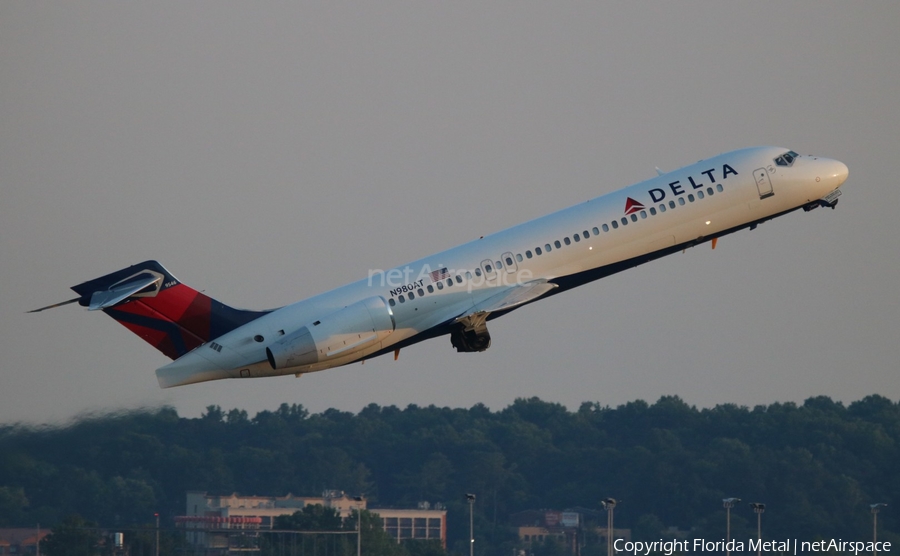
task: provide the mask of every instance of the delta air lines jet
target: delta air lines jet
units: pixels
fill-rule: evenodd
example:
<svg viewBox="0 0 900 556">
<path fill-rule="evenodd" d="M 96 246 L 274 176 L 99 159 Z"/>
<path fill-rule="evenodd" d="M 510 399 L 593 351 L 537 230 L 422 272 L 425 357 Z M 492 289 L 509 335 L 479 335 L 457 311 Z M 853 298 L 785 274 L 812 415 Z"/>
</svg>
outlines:
<svg viewBox="0 0 900 556">
<path fill-rule="evenodd" d="M 71 287 L 80 297 L 50 307 L 75 302 L 92 310 L 101 310 L 174 360 L 156 371 L 161 388 L 228 378 L 244 378 L 309 373 L 377 357 L 434 337 L 449 335 L 451 344 L 460 352 L 486 351 L 491 342 L 487 322 L 519 307 L 704 242 L 716 244 L 717 238 L 803 208 L 835 207 L 849 168 L 837 160 L 799 154 L 784 148 L 760 147 L 732 151 L 659 176 L 396 268 L 371 272 L 363 279 L 285 307 L 264 311 L 249 311 L 229 307 L 181 283 L 156 261 L 147 261 Z"/>
</svg>

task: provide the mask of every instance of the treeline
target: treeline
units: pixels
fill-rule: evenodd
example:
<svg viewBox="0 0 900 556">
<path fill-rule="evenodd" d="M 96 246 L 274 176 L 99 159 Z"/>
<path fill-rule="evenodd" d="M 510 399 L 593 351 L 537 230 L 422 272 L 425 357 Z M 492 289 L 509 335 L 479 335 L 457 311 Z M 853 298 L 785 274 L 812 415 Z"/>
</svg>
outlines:
<svg viewBox="0 0 900 556">
<path fill-rule="evenodd" d="M 372 506 L 414 507 L 419 501 L 442 502 L 447 508 L 451 552 L 468 553 L 468 508 L 463 494 L 476 493 L 475 524 L 478 553 L 506 555 L 516 544 L 508 516 L 521 510 L 579 508 L 593 523 L 606 524 L 598 502 L 607 497 L 622 499 L 615 512 L 616 527 L 631 527 L 635 539 L 657 540 L 670 526 L 708 540 L 724 538 L 723 497 L 743 498 L 732 512 L 732 536 L 738 538 L 756 537 L 756 517 L 746 503 L 765 502 L 764 538 L 868 538 L 871 534 L 870 502 L 889 503 L 879 515 L 879 539 L 898 541 L 900 503 L 900 405 L 876 394 L 845 406 L 826 397 L 749 408 L 730 405 L 698 410 L 676 397 L 663 397 L 653 405 L 639 400 L 613 408 L 585 402 L 576 412 L 535 398 L 521 399 L 494 413 L 481 404 L 468 408 L 368 406 L 356 414 L 332 409 L 312 415 L 300 405 L 287 405 L 249 417 L 247 411 L 210 406 L 201 418 L 183 419 L 171 408 L 86 419 L 63 428 L 12 426 L 0 427 L 0 527 L 56 524 L 73 513 L 106 527 L 146 524 L 157 511 L 169 525 L 175 515 L 184 515 L 186 491 L 267 495 L 319 495 L 324 489 L 341 489 L 352 495 L 364 494 Z"/>
</svg>

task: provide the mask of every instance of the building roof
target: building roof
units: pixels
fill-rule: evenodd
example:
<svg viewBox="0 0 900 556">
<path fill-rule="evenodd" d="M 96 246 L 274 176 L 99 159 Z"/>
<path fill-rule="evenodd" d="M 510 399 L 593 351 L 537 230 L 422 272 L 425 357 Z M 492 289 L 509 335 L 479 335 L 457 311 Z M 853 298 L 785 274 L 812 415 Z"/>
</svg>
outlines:
<svg viewBox="0 0 900 556">
<path fill-rule="evenodd" d="M 38 528 L 0 528 L 0 543 L 7 542 L 6 546 L 34 546 L 37 541 Z M 47 529 L 41 529 L 40 538 L 42 541 L 51 531 Z"/>
</svg>

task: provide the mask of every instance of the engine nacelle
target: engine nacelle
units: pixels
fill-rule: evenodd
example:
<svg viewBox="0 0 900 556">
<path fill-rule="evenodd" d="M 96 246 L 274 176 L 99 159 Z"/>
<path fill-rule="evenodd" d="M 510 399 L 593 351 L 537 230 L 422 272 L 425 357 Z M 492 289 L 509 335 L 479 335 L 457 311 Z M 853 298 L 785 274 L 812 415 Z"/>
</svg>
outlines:
<svg viewBox="0 0 900 556">
<path fill-rule="evenodd" d="M 392 333 L 396 327 L 391 310 L 383 297 L 375 296 L 355 303 L 348 306 L 301 328 L 267 347 L 266 352 L 269 363 L 275 370 L 310 365 L 347 356 L 376 344 Z"/>
<path fill-rule="evenodd" d="M 491 338 L 486 325 L 486 320 L 488 316 L 488 312 L 480 312 L 468 315 L 460 319 L 451 331 L 451 343 L 458 352 L 482 352 L 488 349 L 491 343 Z"/>
</svg>

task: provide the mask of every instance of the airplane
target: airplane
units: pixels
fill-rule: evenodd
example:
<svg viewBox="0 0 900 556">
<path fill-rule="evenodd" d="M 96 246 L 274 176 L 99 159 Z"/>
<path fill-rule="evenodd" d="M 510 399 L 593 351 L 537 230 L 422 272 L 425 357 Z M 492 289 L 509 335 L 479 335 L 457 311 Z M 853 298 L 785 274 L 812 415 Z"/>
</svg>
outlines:
<svg viewBox="0 0 900 556">
<path fill-rule="evenodd" d="M 431 338 L 447 335 L 458 352 L 484 352 L 491 344 L 487 323 L 522 306 L 708 241 L 714 250 L 718 238 L 798 210 L 836 206 L 849 172 L 847 165 L 834 159 L 800 155 L 785 147 L 754 147 L 724 153 L 714 157 L 653 178 L 401 266 L 385 270 L 371 270 L 366 278 L 281 308 L 261 311 L 234 309 L 183 284 L 156 261 L 146 261 L 72 287 L 79 297 L 31 312 L 76 302 L 92 311 L 103 311 L 173 360 L 155 372 L 161 389 L 221 379 L 304 374 L 359 362 L 393 352 L 396 359 L 401 349 Z"/>
</svg>

